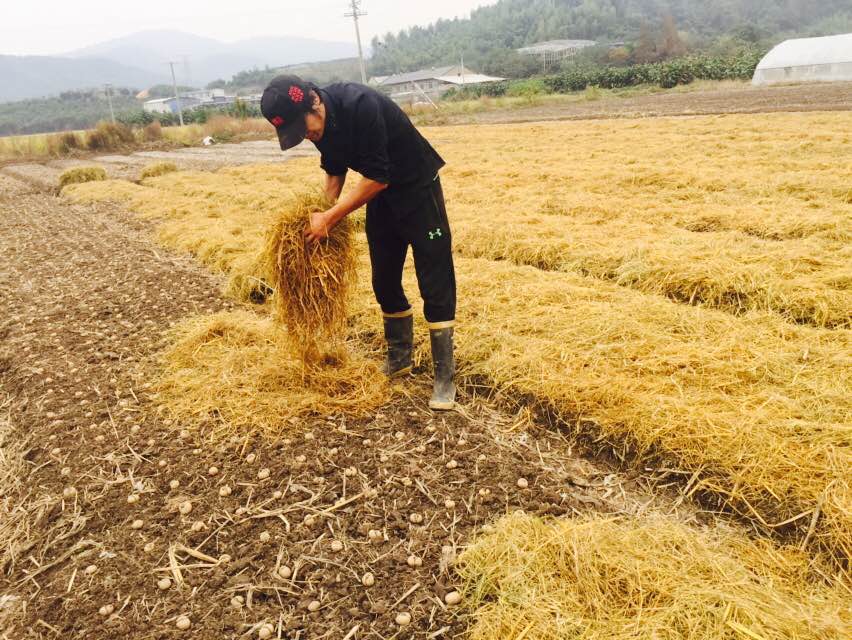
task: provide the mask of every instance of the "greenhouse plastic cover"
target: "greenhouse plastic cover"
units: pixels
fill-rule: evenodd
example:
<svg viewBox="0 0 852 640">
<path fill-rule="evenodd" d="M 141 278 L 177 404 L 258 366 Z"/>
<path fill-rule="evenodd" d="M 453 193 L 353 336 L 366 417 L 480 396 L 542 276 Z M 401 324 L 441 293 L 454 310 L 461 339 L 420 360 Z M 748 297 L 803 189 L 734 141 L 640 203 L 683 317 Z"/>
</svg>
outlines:
<svg viewBox="0 0 852 640">
<path fill-rule="evenodd" d="M 773 48 L 761 61 L 757 66 L 757 70 L 773 69 L 790 67 L 844 63 L 852 63 L 852 33 L 840 35 L 802 39 L 793 39 L 785 41 Z"/>
<path fill-rule="evenodd" d="M 752 85 L 766 85 L 778 83 L 852 81 L 852 33 L 818 38 L 788 40 L 778 45 L 768 53 L 758 65 L 754 73 Z"/>
</svg>

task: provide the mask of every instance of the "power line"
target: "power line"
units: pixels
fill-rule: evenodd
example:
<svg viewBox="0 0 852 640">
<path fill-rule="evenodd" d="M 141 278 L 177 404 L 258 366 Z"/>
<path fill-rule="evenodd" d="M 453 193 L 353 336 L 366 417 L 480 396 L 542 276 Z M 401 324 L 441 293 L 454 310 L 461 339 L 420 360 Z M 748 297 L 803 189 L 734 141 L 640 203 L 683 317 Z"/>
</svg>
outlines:
<svg viewBox="0 0 852 640">
<path fill-rule="evenodd" d="M 359 20 L 360 17 L 368 15 L 367 13 L 361 11 L 361 0 L 350 0 L 351 7 L 351 11 L 344 14 L 345 17 L 352 17 L 354 22 L 357 41 L 361 77 L 363 85 L 367 83 L 366 69 L 363 54 L 360 31 Z"/>
</svg>

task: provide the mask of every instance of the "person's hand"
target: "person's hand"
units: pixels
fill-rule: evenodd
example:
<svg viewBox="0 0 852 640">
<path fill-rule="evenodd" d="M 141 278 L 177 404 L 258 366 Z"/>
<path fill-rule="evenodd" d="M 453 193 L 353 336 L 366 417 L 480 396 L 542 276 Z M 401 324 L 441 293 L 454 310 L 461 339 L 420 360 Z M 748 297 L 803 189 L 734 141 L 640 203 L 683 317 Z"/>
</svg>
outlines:
<svg viewBox="0 0 852 640">
<path fill-rule="evenodd" d="M 306 228 L 305 233 L 305 238 L 308 243 L 312 243 L 317 242 L 328 237 L 331 229 L 328 212 L 316 212 L 310 215 L 309 223 Z"/>
</svg>

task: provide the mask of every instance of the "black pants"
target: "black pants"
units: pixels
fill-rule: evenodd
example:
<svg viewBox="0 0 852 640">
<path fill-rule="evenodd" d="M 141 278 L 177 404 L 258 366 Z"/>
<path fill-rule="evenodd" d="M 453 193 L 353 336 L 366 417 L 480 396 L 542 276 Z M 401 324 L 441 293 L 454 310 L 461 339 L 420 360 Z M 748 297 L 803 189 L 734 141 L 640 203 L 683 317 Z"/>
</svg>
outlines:
<svg viewBox="0 0 852 640">
<path fill-rule="evenodd" d="M 424 304 L 424 314 L 428 323 L 441 323 L 455 320 L 456 286 L 451 244 L 451 237 L 440 178 L 427 184 L 400 190 L 390 187 L 367 205 L 366 227 L 372 270 L 372 283 L 376 298 L 385 314 L 398 314 L 408 311 L 411 307 L 402 287 L 402 274 L 408 248 L 412 247 L 418 285 Z"/>
</svg>

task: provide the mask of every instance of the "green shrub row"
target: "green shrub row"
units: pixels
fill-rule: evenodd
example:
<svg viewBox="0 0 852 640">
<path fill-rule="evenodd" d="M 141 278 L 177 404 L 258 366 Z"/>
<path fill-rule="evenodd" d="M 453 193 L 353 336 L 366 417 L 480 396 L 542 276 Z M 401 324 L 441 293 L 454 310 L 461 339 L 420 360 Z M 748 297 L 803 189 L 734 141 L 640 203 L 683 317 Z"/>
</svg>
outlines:
<svg viewBox="0 0 852 640">
<path fill-rule="evenodd" d="M 559 93 L 584 90 L 587 86 L 596 86 L 609 89 L 629 87 L 644 84 L 654 84 L 666 88 L 687 84 L 697 79 L 710 80 L 741 79 L 751 78 L 758 63 L 764 55 L 762 51 L 754 50 L 744 50 L 731 57 L 725 58 L 700 55 L 688 56 L 663 62 L 637 65 L 626 67 L 573 68 L 561 74 L 544 78 L 545 83 L 552 92 Z"/>
<path fill-rule="evenodd" d="M 731 56 L 723 57 L 704 55 L 692 55 L 663 62 L 636 65 L 624 67 L 608 66 L 574 66 L 559 74 L 536 79 L 498 82 L 451 90 L 444 95 L 445 100 L 465 100 L 483 97 L 524 96 L 548 93 L 565 93 L 582 91 L 591 86 L 609 89 L 622 88 L 646 84 L 652 84 L 667 88 L 688 84 L 697 79 L 711 80 L 742 79 L 751 78 L 757 65 L 766 52 L 756 49 L 744 49 Z"/>
</svg>

